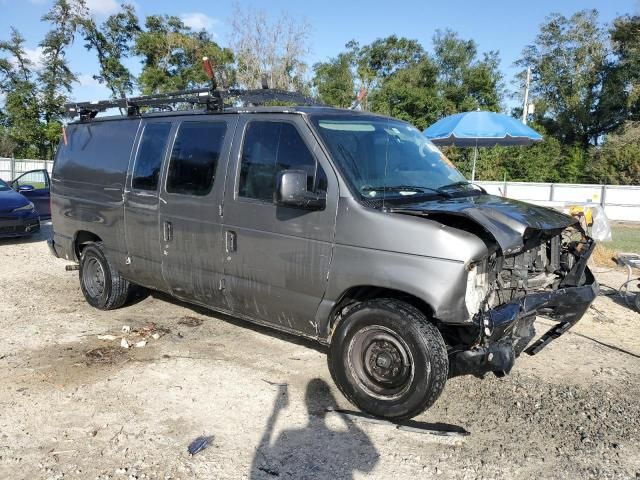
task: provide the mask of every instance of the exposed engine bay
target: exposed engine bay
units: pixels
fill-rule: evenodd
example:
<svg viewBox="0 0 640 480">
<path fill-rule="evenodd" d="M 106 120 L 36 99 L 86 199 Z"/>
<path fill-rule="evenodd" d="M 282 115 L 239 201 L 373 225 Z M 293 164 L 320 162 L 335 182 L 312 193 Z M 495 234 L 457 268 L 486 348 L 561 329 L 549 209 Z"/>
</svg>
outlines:
<svg viewBox="0 0 640 480">
<path fill-rule="evenodd" d="M 535 292 L 550 290 L 556 290 L 562 285 L 566 285 L 564 281 L 588 246 L 589 240 L 575 227 L 569 227 L 559 234 L 552 236 L 541 236 L 539 244 L 531 247 L 515 255 L 501 256 L 494 253 L 487 261 L 485 269 L 488 288 L 488 295 L 485 306 L 490 309 Z M 528 244 L 534 243 L 529 240 Z"/>
<path fill-rule="evenodd" d="M 595 244 L 578 226 L 570 226 L 559 232 L 541 232 L 537 235 L 526 239 L 523 250 L 518 253 L 502 256 L 499 249 L 491 253 L 488 259 L 470 266 L 465 301 L 473 321 L 477 326 L 477 337 L 471 349 L 452 353 L 452 375 L 463 373 L 481 374 L 488 370 L 502 376 L 509 371 L 515 359 L 529 344 L 535 335 L 534 322 L 537 314 L 545 314 L 559 323 L 525 350 L 531 355 L 536 354 L 551 341 L 564 333 L 579 320 L 597 292 L 597 284 L 586 267 L 586 263 Z"/>
<path fill-rule="evenodd" d="M 584 314 L 597 295 L 599 286 L 586 264 L 596 244 L 584 231 L 576 220 L 554 210 L 509 199 L 484 194 L 468 198 L 448 199 L 391 209 L 395 213 L 422 216 L 446 226 L 468 232 L 481 239 L 486 247 L 486 257 L 468 262 L 464 304 L 467 310 L 463 325 L 441 324 L 440 329 L 448 345 L 449 376 L 468 374 L 481 376 L 490 371 L 502 376 L 510 371 L 516 359 L 521 353 L 536 354 L 552 341 L 567 332 Z M 535 320 L 537 315 L 543 315 L 558 322 L 535 341 Z"/>
</svg>

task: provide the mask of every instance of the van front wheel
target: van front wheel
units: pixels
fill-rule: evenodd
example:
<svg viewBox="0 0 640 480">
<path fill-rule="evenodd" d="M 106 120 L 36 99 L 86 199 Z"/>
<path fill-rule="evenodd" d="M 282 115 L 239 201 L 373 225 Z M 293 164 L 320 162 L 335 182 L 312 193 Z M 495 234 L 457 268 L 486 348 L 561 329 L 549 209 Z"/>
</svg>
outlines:
<svg viewBox="0 0 640 480">
<path fill-rule="evenodd" d="M 89 244 L 82 250 L 79 273 L 81 289 L 87 302 L 94 307 L 103 310 L 112 310 L 120 307 L 126 302 L 132 285 L 119 274 L 117 270 L 104 254 L 101 242 Z"/>
<path fill-rule="evenodd" d="M 411 418 L 423 412 L 435 402 L 443 390 L 448 374 L 448 360 L 446 346 L 440 333 L 434 325 L 430 323 L 424 314 L 410 304 L 394 299 L 375 299 L 358 304 L 350 309 L 338 325 L 333 335 L 329 349 L 328 362 L 330 371 L 335 383 L 348 400 L 363 410 L 377 416 L 398 420 Z"/>
</svg>

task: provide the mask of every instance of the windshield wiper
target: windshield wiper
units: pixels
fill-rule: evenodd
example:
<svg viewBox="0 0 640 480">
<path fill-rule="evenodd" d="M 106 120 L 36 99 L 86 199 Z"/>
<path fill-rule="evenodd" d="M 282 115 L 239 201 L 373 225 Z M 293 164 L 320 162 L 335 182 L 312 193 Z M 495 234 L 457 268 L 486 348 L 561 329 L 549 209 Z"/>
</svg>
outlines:
<svg viewBox="0 0 640 480">
<path fill-rule="evenodd" d="M 444 191 L 437 189 L 427 187 L 407 185 L 396 185 L 392 186 L 366 186 L 361 189 L 362 192 L 408 192 L 425 193 L 428 191 L 447 198 L 451 196 L 450 194 Z"/>
<path fill-rule="evenodd" d="M 447 184 L 436 189 L 438 192 L 442 192 L 450 189 L 462 186 L 466 186 L 468 185 L 473 187 L 485 193 L 487 192 L 481 187 L 480 186 L 470 182 L 466 180 L 461 180 L 463 181 L 452 182 L 454 183 Z"/>
</svg>

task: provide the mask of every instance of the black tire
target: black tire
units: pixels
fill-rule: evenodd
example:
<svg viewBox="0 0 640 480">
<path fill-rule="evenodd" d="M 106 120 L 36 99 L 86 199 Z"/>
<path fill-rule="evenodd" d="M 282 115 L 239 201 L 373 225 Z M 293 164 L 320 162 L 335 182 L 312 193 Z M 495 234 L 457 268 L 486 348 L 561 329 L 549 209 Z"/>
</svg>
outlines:
<svg viewBox="0 0 640 480">
<path fill-rule="evenodd" d="M 104 254 L 101 242 L 88 244 L 82 251 L 80 261 L 79 278 L 82 292 L 87 302 L 95 308 L 103 310 L 111 310 L 123 306 L 127 300 L 131 289 L 131 284 L 120 275 L 118 271 Z"/>
<path fill-rule="evenodd" d="M 360 409 L 376 416 L 397 420 L 412 418 L 430 407 L 442 393 L 448 376 L 448 359 L 446 347 L 441 334 L 422 312 L 409 304 L 395 299 L 375 299 L 360 303 L 350 309 L 340 321 L 333 335 L 328 354 L 328 365 L 334 381 L 345 397 Z"/>
</svg>

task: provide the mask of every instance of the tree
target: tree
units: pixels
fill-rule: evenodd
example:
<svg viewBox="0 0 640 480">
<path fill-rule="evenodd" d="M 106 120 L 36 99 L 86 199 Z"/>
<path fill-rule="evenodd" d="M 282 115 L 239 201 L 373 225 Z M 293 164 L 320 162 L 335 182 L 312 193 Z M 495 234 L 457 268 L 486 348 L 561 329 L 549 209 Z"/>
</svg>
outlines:
<svg viewBox="0 0 640 480">
<path fill-rule="evenodd" d="M 123 4 L 121 11 L 108 17 L 99 27 L 91 16 L 82 17 L 80 24 L 82 28 L 86 50 L 95 50 L 100 67 L 100 73 L 92 76 L 101 84 L 105 84 L 111 92 L 112 98 L 124 98 L 134 90 L 134 78 L 129 69 L 124 66 L 123 60 L 127 58 L 132 50 L 134 40 L 141 31 L 133 5 Z"/>
<path fill-rule="evenodd" d="M 601 148 L 594 149 L 593 160 L 588 171 L 588 180 L 599 183 L 635 185 L 640 184 L 640 122 L 627 122 L 620 131 L 608 135 Z"/>
<path fill-rule="evenodd" d="M 208 85 L 209 81 L 202 67 L 202 57 L 207 56 L 215 67 L 227 76 L 231 76 L 232 72 L 231 65 L 233 61 L 233 54 L 229 49 L 223 48 L 213 41 L 210 34 L 206 31 L 194 32 L 177 17 L 173 16 L 152 15 L 146 18 L 145 27 L 136 37 L 133 52 L 138 55 L 142 56 L 142 71 L 138 79 L 139 86 L 144 94 L 156 93 L 200 87 Z"/>
<path fill-rule="evenodd" d="M 52 27 L 40 44 L 42 48 L 42 66 L 38 75 L 41 96 L 40 103 L 43 119 L 45 123 L 46 149 L 46 156 L 51 157 L 59 139 L 61 128 L 60 120 L 62 107 L 66 101 L 68 95 L 72 90 L 72 85 L 77 79 L 70 69 L 66 57 L 66 49 L 73 43 L 78 23 L 87 13 L 84 0 L 56 0 L 47 14 L 43 16 L 42 20 L 50 23 Z"/>
<path fill-rule="evenodd" d="M 320 100 L 324 103 L 342 108 L 350 106 L 353 101 L 355 92 L 354 77 L 352 70 L 352 57 L 347 53 L 340 53 L 337 57 L 333 58 L 326 62 L 314 64 L 314 72 L 313 85 L 317 90 Z"/>
<path fill-rule="evenodd" d="M 617 18 L 613 23 L 612 29 L 610 30 L 614 53 L 618 56 L 619 64 L 618 64 L 622 82 L 626 86 L 622 91 L 628 93 L 627 100 L 628 114 L 628 118 L 636 121 L 640 120 L 640 15 L 630 16 L 628 15 Z"/>
<path fill-rule="evenodd" d="M 437 68 L 431 60 L 425 56 L 416 63 L 401 69 L 396 70 L 383 80 L 380 85 L 371 95 L 371 105 L 373 111 L 386 114 L 412 123 L 422 130 L 440 118 L 443 108 L 443 103 L 437 95 Z"/>
<path fill-rule="evenodd" d="M 620 75 L 612 61 L 606 29 L 598 23 L 598 14 L 596 10 L 583 10 L 568 18 L 559 14 L 550 15 L 542 26 L 534 44 L 526 47 L 517 65 L 524 67 L 531 66 L 532 70 L 531 92 L 536 104 L 536 119 L 566 145 L 578 144 L 584 148 L 591 144 L 596 145 L 603 135 L 619 127 L 626 117 L 626 98 Z"/>
<path fill-rule="evenodd" d="M 261 88 L 262 76 L 266 75 L 270 88 L 304 91 L 308 89 L 306 79 L 307 66 L 304 60 L 309 51 L 308 43 L 310 32 L 310 26 L 305 20 L 289 18 L 285 13 L 271 23 L 264 10 L 244 10 L 236 6 L 231 21 L 231 48 L 235 54 L 238 84 L 246 88 Z"/>
<path fill-rule="evenodd" d="M 499 53 L 494 51 L 484 53 L 482 60 L 478 60 L 477 46 L 473 40 L 464 40 L 459 38 L 458 34 L 450 30 L 442 31 L 438 30 L 433 38 L 434 50 L 434 60 L 438 70 L 438 88 L 439 94 L 445 102 L 445 110 L 443 114 L 447 115 L 459 112 L 479 109 L 493 111 L 499 111 L 503 92 L 502 77 L 499 68 Z"/>
<path fill-rule="evenodd" d="M 2 127 L 2 142 L 4 155 L 14 155 L 26 157 L 33 157 L 45 154 L 45 136 L 43 126 L 40 121 L 41 112 L 36 82 L 37 80 L 33 63 L 26 54 L 24 45 L 25 39 L 16 29 L 12 28 L 9 41 L 0 41 L 0 53 L 5 53 L 7 57 L 0 58 L 0 91 L 5 95 L 4 108 L 0 120 Z"/>
<path fill-rule="evenodd" d="M 398 38 L 395 34 L 388 37 L 378 39 L 356 51 L 358 55 L 358 62 L 364 67 L 361 71 L 366 69 L 379 79 L 383 79 L 388 77 L 398 71 L 415 65 L 421 61 L 426 55 L 423 48 L 417 40 L 413 40 L 402 37 Z M 352 46 L 358 46 L 354 43 L 351 43 Z"/>
</svg>

